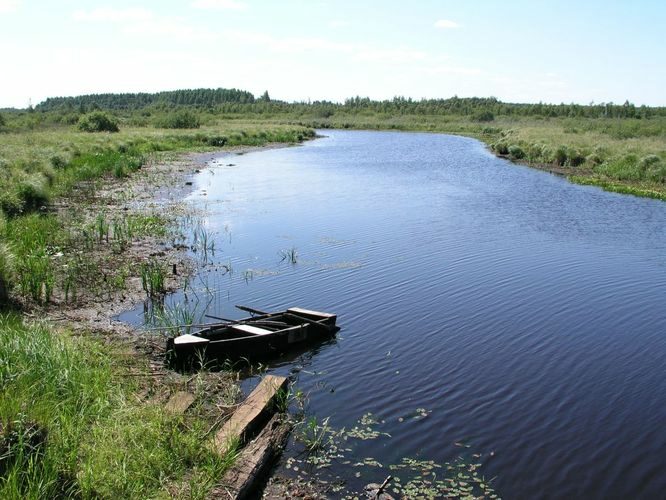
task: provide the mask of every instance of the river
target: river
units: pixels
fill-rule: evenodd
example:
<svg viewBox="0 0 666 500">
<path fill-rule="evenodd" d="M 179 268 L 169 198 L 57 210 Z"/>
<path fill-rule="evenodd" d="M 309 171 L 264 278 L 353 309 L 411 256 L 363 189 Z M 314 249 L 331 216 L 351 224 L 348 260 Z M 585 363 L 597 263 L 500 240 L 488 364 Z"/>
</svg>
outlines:
<svg viewBox="0 0 666 500">
<path fill-rule="evenodd" d="M 299 356 L 271 364 L 269 372 L 297 374 L 297 386 L 309 396 L 308 411 L 336 428 L 349 427 L 370 411 L 380 422 L 381 436 L 355 446 L 352 461 L 371 456 L 384 466 L 411 457 L 443 463 L 461 457 L 482 462 L 482 473 L 505 498 L 655 498 L 663 496 L 666 482 L 666 203 L 605 192 L 597 188 L 574 185 L 557 176 L 512 164 L 490 154 L 480 142 L 468 138 L 434 134 L 326 130 L 321 138 L 296 147 L 219 157 L 197 176 L 190 201 L 207 209 L 203 225 L 216 250 L 198 277 L 211 298 L 207 313 L 225 317 L 243 317 L 232 305 L 245 304 L 270 311 L 293 306 L 336 312 L 341 330 L 335 340 Z M 350 468 L 339 460 L 328 469 L 347 476 L 351 486 L 384 479 L 387 467 Z M 284 253 L 295 250 L 296 264 L 281 259 Z"/>
</svg>

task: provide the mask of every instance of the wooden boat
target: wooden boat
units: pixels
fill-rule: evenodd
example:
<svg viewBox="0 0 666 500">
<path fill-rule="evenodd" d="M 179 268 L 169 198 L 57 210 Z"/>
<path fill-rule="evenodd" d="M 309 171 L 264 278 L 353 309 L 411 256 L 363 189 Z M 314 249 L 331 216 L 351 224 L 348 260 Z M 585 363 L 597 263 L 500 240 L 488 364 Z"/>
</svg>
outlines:
<svg viewBox="0 0 666 500">
<path fill-rule="evenodd" d="M 259 359 L 276 356 L 300 345 L 330 337 L 337 332 L 336 315 L 294 307 L 281 312 L 267 313 L 243 306 L 235 306 L 245 311 L 252 313 L 252 317 L 240 320 L 227 320 L 223 322 L 207 325 L 197 332 L 178 336 L 167 341 L 167 349 L 171 363 L 179 365 L 192 361 L 218 359 Z"/>
</svg>

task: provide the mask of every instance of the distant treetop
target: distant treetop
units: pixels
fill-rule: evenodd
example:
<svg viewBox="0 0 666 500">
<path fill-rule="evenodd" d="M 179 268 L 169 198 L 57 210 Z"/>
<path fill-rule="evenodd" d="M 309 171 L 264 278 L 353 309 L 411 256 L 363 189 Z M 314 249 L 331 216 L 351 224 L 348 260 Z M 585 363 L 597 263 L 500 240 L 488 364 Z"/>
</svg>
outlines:
<svg viewBox="0 0 666 500">
<path fill-rule="evenodd" d="M 57 97 L 49 98 L 36 106 L 36 110 L 47 111 L 62 109 L 77 109 L 81 111 L 88 111 L 96 109 L 121 110 L 131 110 L 140 109 L 148 106 L 163 104 L 168 106 L 179 105 L 202 107 L 207 107 L 227 103 L 234 103 L 243 104 L 256 102 L 252 93 L 243 90 L 218 88 L 219 89 L 193 89 L 169 91 L 154 93 L 118 93 L 93 94 L 71 97 Z"/>
</svg>

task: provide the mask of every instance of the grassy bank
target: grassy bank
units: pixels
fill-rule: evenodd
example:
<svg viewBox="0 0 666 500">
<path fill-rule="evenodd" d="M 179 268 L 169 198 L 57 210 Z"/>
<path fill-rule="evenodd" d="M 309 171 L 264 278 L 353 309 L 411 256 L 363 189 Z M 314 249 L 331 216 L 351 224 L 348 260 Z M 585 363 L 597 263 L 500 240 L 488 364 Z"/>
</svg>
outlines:
<svg viewBox="0 0 666 500">
<path fill-rule="evenodd" d="M 9 499 L 74 497 L 97 498 L 205 498 L 234 458 L 233 453 L 221 458 L 208 449 L 210 431 L 220 424 L 221 409 L 211 402 L 231 408 L 240 392 L 232 375 L 202 373 L 192 377 L 156 371 L 146 356 L 138 355 L 133 345 L 105 330 L 109 343 L 96 340 L 77 324 L 77 337 L 46 323 L 35 323 L 25 318 L 92 307 L 105 307 L 139 280 L 147 297 L 162 296 L 171 265 L 164 261 L 164 249 L 178 239 L 165 207 L 137 209 L 131 181 L 146 175 L 145 188 L 158 188 L 163 177 L 153 177 L 156 164 L 172 152 L 213 150 L 228 146 L 258 146 L 274 142 L 298 142 L 314 134 L 301 126 L 236 122 L 232 125 L 206 126 L 197 130 L 121 127 L 118 133 L 90 133 L 66 124 L 47 123 L 31 127 L 6 119 L 0 141 L 0 307 L 6 311 L 0 315 L 0 497 Z M 195 404 L 185 415 L 175 416 L 164 409 L 170 394 L 181 389 L 196 395 Z"/>
<path fill-rule="evenodd" d="M 127 274 L 114 261 L 136 239 L 154 236 L 164 236 L 166 219 L 158 214 L 147 214 L 127 217 L 108 214 L 100 207 L 95 208 L 94 218 L 85 217 L 82 209 L 94 200 L 98 191 L 110 179 L 121 180 L 140 169 L 148 162 L 157 161 L 164 152 L 209 150 L 241 145 L 258 146 L 274 142 L 298 142 L 313 135 L 312 130 L 297 126 L 235 122 L 231 125 L 210 126 L 194 131 L 122 127 L 119 133 L 88 133 L 69 126 L 49 124 L 37 129 L 14 129 L 1 135 L 0 148 L 0 238 L 0 304 L 12 297 L 46 305 L 55 297 L 70 299 L 77 285 L 86 283 L 87 288 L 105 290 L 114 287 L 121 290 Z M 103 247 L 107 250 L 105 259 L 96 262 L 87 258 L 88 253 Z M 55 200 L 67 200 L 70 210 L 50 210 Z"/>
<path fill-rule="evenodd" d="M 124 358 L 121 353 L 90 339 L 54 333 L 43 324 L 25 322 L 16 315 L 0 315 L 0 497 L 8 499 L 72 497 L 135 498 L 182 496 L 202 498 L 233 460 L 233 452 L 223 459 L 211 452 L 206 443 L 209 424 L 204 419 L 169 415 L 161 406 L 140 401 L 136 394 L 142 387 L 141 378 L 127 376 L 140 367 Z"/>
<path fill-rule="evenodd" d="M 495 117 L 490 121 L 479 121 L 471 117 L 452 115 L 423 115 L 353 114 L 338 113 L 326 118 L 287 120 L 283 123 L 296 123 L 313 127 L 353 129 L 417 131 L 447 133 L 474 137 L 486 143 L 493 152 L 514 161 L 534 167 L 559 172 L 574 182 L 597 185 L 607 190 L 662 199 L 666 199 L 666 118 L 656 117 L 648 119 L 626 118 L 507 117 L 503 116 Z"/>
</svg>

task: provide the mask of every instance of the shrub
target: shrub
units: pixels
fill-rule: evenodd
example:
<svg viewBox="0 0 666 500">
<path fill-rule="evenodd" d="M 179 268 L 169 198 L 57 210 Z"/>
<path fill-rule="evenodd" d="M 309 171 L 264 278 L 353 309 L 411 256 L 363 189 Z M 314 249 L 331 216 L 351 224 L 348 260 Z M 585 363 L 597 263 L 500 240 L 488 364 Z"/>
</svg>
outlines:
<svg viewBox="0 0 666 500">
<path fill-rule="evenodd" d="M 192 129 L 199 128 L 201 124 L 198 116 L 194 113 L 188 110 L 182 110 L 170 114 L 157 121 L 155 125 L 161 128 L 180 129 Z"/>
<path fill-rule="evenodd" d="M 568 156 L 568 152 L 566 147 L 564 146 L 559 146 L 555 151 L 554 156 L 554 160 L 553 158 L 554 163 L 560 166 L 564 166 L 566 164 Z"/>
<path fill-rule="evenodd" d="M 508 147 L 508 152 L 511 158 L 515 160 L 516 159 L 522 159 L 525 157 L 525 153 L 521 147 L 515 144 Z"/>
<path fill-rule="evenodd" d="M 494 121 L 495 118 L 493 113 L 489 111 L 485 110 L 487 111 L 482 111 L 477 113 L 472 116 L 472 120 L 474 121 L 481 122 L 487 122 Z"/>
<path fill-rule="evenodd" d="M 103 112 L 98 111 L 82 116 L 79 120 L 78 126 L 79 130 L 87 132 L 118 132 L 119 130 L 117 122 L 113 117 Z"/>
<path fill-rule="evenodd" d="M 585 162 L 594 167 L 599 165 L 603 163 L 603 161 L 604 161 L 602 157 L 598 152 L 595 152 L 589 155 L 588 155 Z"/>
<path fill-rule="evenodd" d="M 500 141 L 492 145 L 492 149 L 497 153 L 501 155 L 505 155 L 509 153 L 508 146 L 505 142 Z"/>
<path fill-rule="evenodd" d="M 662 162 L 659 156 L 652 154 L 651 154 L 642 158 L 639 163 L 639 168 L 642 170 L 646 170 L 651 167 Z"/>
<path fill-rule="evenodd" d="M 220 147 L 225 146 L 229 139 L 225 136 L 212 136 L 210 137 L 205 138 L 205 143 L 211 146 L 218 147 Z"/>
<path fill-rule="evenodd" d="M 48 204 L 49 198 L 46 186 L 46 179 L 42 176 L 33 176 L 24 180 L 18 184 L 17 191 L 19 198 L 22 202 L 23 207 L 23 211 L 29 211 L 36 210 Z"/>
<path fill-rule="evenodd" d="M 60 155 L 55 155 L 50 158 L 51 165 L 55 168 L 58 169 L 62 169 L 66 167 L 67 165 L 67 160 Z"/>
<path fill-rule="evenodd" d="M 573 151 L 569 151 L 568 160 L 568 165 L 573 167 L 577 167 L 581 165 L 585 162 L 585 158 L 584 154 L 577 150 Z"/>
<path fill-rule="evenodd" d="M 654 182 L 666 183 L 666 167 L 663 163 L 659 163 L 652 166 L 645 174 L 646 178 Z"/>
</svg>

